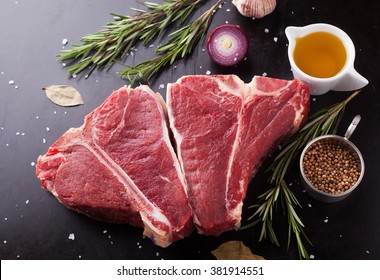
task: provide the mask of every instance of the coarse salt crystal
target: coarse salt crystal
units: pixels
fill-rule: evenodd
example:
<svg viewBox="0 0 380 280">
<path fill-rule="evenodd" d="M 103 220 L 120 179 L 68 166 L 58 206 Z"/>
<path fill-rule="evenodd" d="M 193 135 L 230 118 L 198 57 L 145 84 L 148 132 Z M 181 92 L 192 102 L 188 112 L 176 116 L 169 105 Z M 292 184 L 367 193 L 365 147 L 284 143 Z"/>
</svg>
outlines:
<svg viewBox="0 0 380 280">
<path fill-rule="evenodd" d="M 3 219 L 6 221 L 9 219 L 6 217 Z"/>
<path fill-rule="evenodd" d="M 230 9 L 226 9 L 226 12 L 230 12 L 231 10 Z"/>
<path fill-rule="evenodd" d="M 9 82 L 9 85 L 11 85 L 15 84 L 15 81 L 13 80 L 9 80 L 8 84 Z"/>
<path fill-rule="evenodd" d="M 210 69 L 209 71 L 208 69 L 206 72 L 206 75 L 210 75 L 211 73 Z"/>
<path fill-rule="evenodd" d="M 7 240 L 4 240 L 3 243 L 6 244 L 7 242 Z"/>
<path fill-rule="evenodd" d="M 20 135 L 20 132 L 16 132 L 16 135 Z"/>
<path fill-rule="evenodd" d="M 43 138 L 42 141 L 45 145 L 46 143 L 47 142 L 45 138 Z"/>
<path fill-rule="evenodd" d="M 267 28 L 265 28 L 264 31 L 265 33 L 269 33 L 269 29 Z"/>
<path fill-rule="evenodd" d="M 27 200 L 26 199 L 25 204 L 29 204 L 29 200 Z"/>
<path fill-rule="evenodd" d="M 107 230 L 103 230 L 103 233 L 106 234 L 107 232 Z"/>
<path fill-rule="evenodd" d="M 19 86 L 15 85 L 15 89 L 18 89 L 18 87 Z"/>
<path fill-rule="evenodd" d="M 160 84 L 159 87 L 159 89 L 164 89 L 165 87 L 165 85 L 164 84 Z"/>
<path fill-rule="evenodd" d="M 75 240 L 75 236 L 74 233 L 70 233 L 68 237 L 69 240 Z"/>
<path fill-rule="evenodd" d="M 46 127 L 46 131 L 50 131 L 50 128 L 48 127 Z"/>
<path fill-rule="evenodd" d="M 268 76 L 267 75 L 267 73 L 265 72 L 261 75 L 264 77 Z"/>
<path fill-rule="evenodd" d="M 279 40 L 277 39 L 279 38 L 275 37 L 273 38 L 274 42 L 277 42 Z"/>
<path fill-rule="evenodd" d="M 309 202 L 308 207 L 312 207 L 312 206 Z"/>
<path fill-rule="evenodd" d="M 31 166 L 35 167 L 34 166 L 37 164 L 35 162 L 31 162 Z"/>
<path fill-rule="evenodd" d="M 62 40 L 62 44 L 65 45 L 68 43 L 68 39 L 65 38 Z"/>
<path fill-rule="evenodd" d="M 316 257 L 314 255 L 310 255 L 309 257 L 310 259 L 314 259 Z"/>
</svg>

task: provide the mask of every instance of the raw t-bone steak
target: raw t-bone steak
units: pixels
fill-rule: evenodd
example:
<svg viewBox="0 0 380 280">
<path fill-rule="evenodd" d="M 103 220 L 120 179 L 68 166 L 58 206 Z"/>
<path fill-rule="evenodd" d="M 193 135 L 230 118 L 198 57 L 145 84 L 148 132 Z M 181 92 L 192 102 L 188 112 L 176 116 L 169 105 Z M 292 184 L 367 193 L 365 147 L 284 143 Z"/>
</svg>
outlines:
<svg viewBox="0 0 380 280">
<path fill-rule="evenodd" d="M 144 227 L 144 234 L 152 239 L 158 245 L 166 247 L 173 241 L 180 239 L 190 234 L 193 228 L 191 211 L 185 191 L 185 182 L 177 159 L 170 141 L 166 118 L 166 108 L 162 97 L 146 86 L 141 86 L 135 89 L 122 88 L 112 93 L 103 104 L 85 117 L 85 122 L 81 127 L 70 129 L 49 148 L 48 153 L 38 158 L 36 172 L 44 187 L 53 194 L 65 206 L 75 211 L 103 221 L 119 223 L 128 223 L 138 226 Z"/>
<path fill-rule="evenodd" d="M 161 96 L 145 85 L 135 89 L 123 88 L 111 94 L 102 105 L 85 117 L 82 127 L 70 129 L 50 147 L 46 154 L 38 158 L 36 172 L 44 188 L 54 194 L 61 203 L 70 209 L 98 220 L 117 223 L 127 223 L 144 228 L 144 234 L 149 237 L 158 245 L 165 247 L 174 241 L 183 238 L 191 233 L 194 222 L 199 232 L 209 235 L 216 235 L 239 226 L 243 202 L 249 181 L 272 148 L 284 138 L 296 132 L 305 121 L 309 108 L 309 87 L 297 80 L 289 81 L 260 77 L 256 77 L 247 85 L 235 75 L 219 76 L 187 76 L 168 86 L 167 97 L 168 115 L 165 103 Z M 168 116 L 177 150 L 177 157 L 170 141 L 167 120 Z"/>
<path fill-rule="evenodd" d="M 246 84 L 234 75 L 218 76 L 184 76 L 175 83 L 168 85 L 167 100 L 170 124 L 176 143 L 178 157 L 187 182 L 187 192 L 190 204 L 193 209 L 194 222 L 199 232 L 209 235 L 218 235 L 225 231 L 238 228 L 240 224 L 243 201 L 246 194 L 248 183 L 264 159 L 275 145 L 284 138 L 296 132 L 306 120 L 309 107 L 309 87 L 297 80 L 290 81 L 260 77 L 254 77 L 250 83 Z"/>
</svg>

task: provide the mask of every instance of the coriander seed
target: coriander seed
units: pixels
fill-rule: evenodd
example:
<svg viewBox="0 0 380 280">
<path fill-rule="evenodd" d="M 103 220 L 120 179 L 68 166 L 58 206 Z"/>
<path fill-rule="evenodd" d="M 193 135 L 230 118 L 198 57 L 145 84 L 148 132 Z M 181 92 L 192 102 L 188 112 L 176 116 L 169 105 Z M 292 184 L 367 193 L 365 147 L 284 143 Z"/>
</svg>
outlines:
<svg viewBox="0 0 380 280">
<path fill-rule="evenodd" d="M 355 185 L 359 178 L 361 171 L 361 163 L 355 151 L 348 146 L 333 138 L 324 138 L 314 143 L 307 149 L 303 158 L 303 167 L 305 176 L 310 183 L 316 188 L 324 192 L 332 194 L 340 194 L 348 190 Z"/>
</svg>

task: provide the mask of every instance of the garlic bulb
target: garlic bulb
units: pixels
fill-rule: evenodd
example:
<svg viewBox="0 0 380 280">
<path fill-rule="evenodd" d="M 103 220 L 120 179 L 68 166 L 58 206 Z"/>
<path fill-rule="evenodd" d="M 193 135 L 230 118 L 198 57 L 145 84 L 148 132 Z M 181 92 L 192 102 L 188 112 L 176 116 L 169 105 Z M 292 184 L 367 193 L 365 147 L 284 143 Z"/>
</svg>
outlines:
<svg viewBox="0 0 380 280">
<path fill-rule="evenodd" d="M 275 9 L 276 5 L 276 0 L 232 0 L 232 3 L 236 6 L 238 10 L 243 16 L 257 18 L 261 18 L 269 14 Z"/>
</svg>

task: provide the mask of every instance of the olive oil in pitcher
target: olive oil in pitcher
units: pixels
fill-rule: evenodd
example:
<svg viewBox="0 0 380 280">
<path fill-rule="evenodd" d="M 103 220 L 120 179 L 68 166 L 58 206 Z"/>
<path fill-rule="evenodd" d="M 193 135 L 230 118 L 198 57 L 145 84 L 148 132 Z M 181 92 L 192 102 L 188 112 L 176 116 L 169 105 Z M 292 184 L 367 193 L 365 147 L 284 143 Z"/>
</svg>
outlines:
<svg viewBox="0 0 380 280">
<path fill-rule="evenodd" d="M 304 73 L 317 78 L 329 78 L 334 76 L 340 72 L 345 65 L 347 58 L 346 50 L 341 40 L 336 36 L 327 32 L 314 32 L 303 37 L 297 38 L 294 51 L 294 60 L 296 64 Z"/>
</svg>

